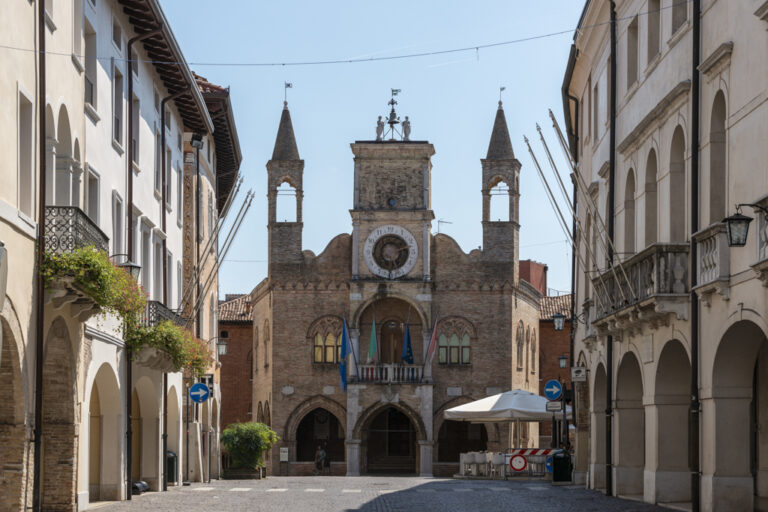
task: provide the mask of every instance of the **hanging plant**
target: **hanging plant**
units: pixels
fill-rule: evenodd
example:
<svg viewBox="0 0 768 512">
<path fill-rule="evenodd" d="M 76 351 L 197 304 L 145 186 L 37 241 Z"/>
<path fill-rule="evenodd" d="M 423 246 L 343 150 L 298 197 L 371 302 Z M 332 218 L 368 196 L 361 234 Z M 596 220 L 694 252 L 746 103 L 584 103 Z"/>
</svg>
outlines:
<svg viewBox="0 0 768 512">
<path fill-rule="evenodd" d="M 154 348 L 165 352 L 170 358 L 176 371 L 181 370 L 187 363 L 187 351 L 186 347 L 191 337 L 189 331 L 169 321 L 164 321 L 153 326 L 138 324 L 134 325 L 127 329 L 125 336 L 126 345 L 131 351 L 134 357 L 144 348 Z"/>
<path fill-rule="evenodd" d="M 86 246 L 61 255 L 45 251 L 41 271 L 46 287 L 51 288 L 58 279 L 71 278 L 73 285 L 94 301 L 106 313 L 117 314 L 126 325 L 136 322 L 146 306 L 146 293 L 127 271 L 112 263 L 105 252 L 98 250 L 93 246 Z"/>
<path fill-rule="evenodd" d="M 188 377 L 199 377 L 205 374 L 207 369 L 213 364 L 214 360 L 212 351 L 207 343 L 194 336 L 190 333 L 190 337 L 185 344 L 186 358 L 185 375 Z"/>
</svg>

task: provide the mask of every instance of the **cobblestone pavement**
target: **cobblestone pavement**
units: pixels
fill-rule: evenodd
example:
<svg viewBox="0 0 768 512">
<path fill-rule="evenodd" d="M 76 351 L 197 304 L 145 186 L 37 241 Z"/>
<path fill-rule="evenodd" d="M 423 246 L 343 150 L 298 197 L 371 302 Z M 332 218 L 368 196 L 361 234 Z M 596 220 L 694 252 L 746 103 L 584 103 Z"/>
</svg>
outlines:
<svg viewBox="0 0 768 512">
<path fill-rule="evenodd" d="M 133 501 L 105 504 L 93 504 L 101 512 L 137 512 L 150 511 L 213 512 L 262 511 L 321 512 L 359 510 L 368 512 L 485 511 L 656 511 L 668 510 L 638 502 L 606 497 L 597 492 L 586 490 L 579 486 L 554 486 L 539 482 L 463 481 L 447 479 L 410 477 L 270 477 L 265 480 L 217 481 L 180 488 L 176 487 L 164 493 L 148 493 L 134 497 Z"/>
</svg>

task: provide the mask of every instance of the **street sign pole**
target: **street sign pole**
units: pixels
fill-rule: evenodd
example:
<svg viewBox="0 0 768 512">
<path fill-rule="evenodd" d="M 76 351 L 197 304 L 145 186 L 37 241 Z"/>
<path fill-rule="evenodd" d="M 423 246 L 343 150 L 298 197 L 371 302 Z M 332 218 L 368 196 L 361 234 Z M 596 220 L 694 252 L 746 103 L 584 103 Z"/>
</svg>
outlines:
<svg viewBox="0 0 768 512">
<path fill-rule="evenodd" d="M 190 486 L 189 475 L 189 447 L 190 425 L 190 415 L 189 410 L 190 406 L 189 391 L 189 386 L 187 383 L 187 387 L 185 395 L 186 411 L 186 429 L 185 452 L 186 465 L 185 474 L 185 479 L 183 483 L 184 486 Z"/>
</svg>

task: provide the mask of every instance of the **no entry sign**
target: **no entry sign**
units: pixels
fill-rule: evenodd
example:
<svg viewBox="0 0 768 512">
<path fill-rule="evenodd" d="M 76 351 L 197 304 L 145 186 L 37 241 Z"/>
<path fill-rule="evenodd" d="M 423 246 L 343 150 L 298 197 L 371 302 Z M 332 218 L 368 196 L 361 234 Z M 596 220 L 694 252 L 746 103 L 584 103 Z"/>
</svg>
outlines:
<svg viewBox="0 0 768 512">
<path fill-rule="evenodd" d="M 510 458 L 510 466 L 512 470 L 519 472 L 525 470 L 527 466 L 527 460 L 525 456 L 517 454 Z"/>
</svg>

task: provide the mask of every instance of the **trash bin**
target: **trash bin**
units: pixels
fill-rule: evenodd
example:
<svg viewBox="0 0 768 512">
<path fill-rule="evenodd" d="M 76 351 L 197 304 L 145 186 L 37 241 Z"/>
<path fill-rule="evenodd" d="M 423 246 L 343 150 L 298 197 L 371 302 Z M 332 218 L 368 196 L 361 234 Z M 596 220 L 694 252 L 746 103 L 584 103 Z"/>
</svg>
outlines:
<svg viewBox="0 0 768 512">
<path fill-rule="evenodd" d="M 571 460 L 570 453 L 566 451 L 561 451 L 552 456 L 553 458 L 552 463 L 553 469 L 552 482 L 571 482 Z"/>
<path fill-rule="evenodd" d="M 166 451 L 166 473 L 165 471 L 166 484 L 177 484 L 178 466 L 178 458 L 176 453 L 171 451 Z"/>
</svg>

